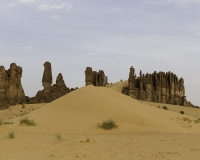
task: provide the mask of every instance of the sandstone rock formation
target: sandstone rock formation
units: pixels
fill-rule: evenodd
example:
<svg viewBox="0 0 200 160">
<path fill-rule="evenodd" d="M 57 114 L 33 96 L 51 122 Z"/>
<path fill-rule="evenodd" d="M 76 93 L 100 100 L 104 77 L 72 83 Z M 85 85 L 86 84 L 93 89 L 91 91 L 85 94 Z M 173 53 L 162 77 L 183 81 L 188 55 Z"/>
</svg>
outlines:
<svg viewBox="0 0 200 160">
<path fill-rule="evenodd" d="M 22 68 L 18 66 L 14 63 L 13 62 L 10 66 L 10 68 L 11 69 L 5 70 L 4 66 L 0 66 L 0 108 L 2 109 L 6 108 L 10 105 L 13 105 L 26 102 L 26 100 L 23 88 L 21 82 L 22 72 Z"/>
<path fill-rule="evenodd" d="M 108 77 L 106 77 L 103 70 L 99 70 L 99 72 L 94 71 L 93 72 L 91 67 L 87 67 L 85 71 L 85 78 L 86 86 L 88 85 L 101 86 L 105 86 L 107 83 Z"/>
<path fill-rule="evenodd" d="M 194 106 L 189 102 L 187 102 L 185 94 L 184 80 L 181 77 L 180 79 L 174 74 L 170 72 L 165 73 L 161 72 L 157 73 L 156 70 L 154 73 L 150 74 L 147 73 L 146 75 L 142 74 L 142 71 L 140 71 L 140 74 L 138 78 L 135 74 L 135 69 L 131 66 L 128 81 L 128 87 L 123 87 L 122 92 L 122 93 L 133 96 L 137 99 L 145 101 L 155 102 L 162 103 L 178 105 L 187 106 Z"/>
<path fill-rule="evenodd" d="M 44 65 L 44 71 L 42 81 L 42 86 L 43 84 L 45 94 L 49 92 L 50 92 L 52 81 L 52 74 L 51 63 L 47 62 L 45 62 Z"/>
<path fill-rule="evenodd" d="M 89 85 L 91 85 L 93 80 L 93 75 L 92 68 L 91 67 L 87 67 L 85 71 L 85 78 L 86 86 Z"/>
<path fill-rule="evenodd" d="M 45 62 L 44 65 L 44 71 L 42 80 L 42 84 L 44 88 L 43 90 L 37 92 L 36 96 L 31 98 L 27 97 L 26 96 L 27 102 L 28 103 L 47 103 L 52 101 L 76 89 L 71 89 L 67 88 L 63 79 L 63 77 L 61 73 L 59 73 L 56 79 L 56 84 L 53 84 L 52 86 L 52 74 L 51 63 L 47 62 Z"/>
</svg>

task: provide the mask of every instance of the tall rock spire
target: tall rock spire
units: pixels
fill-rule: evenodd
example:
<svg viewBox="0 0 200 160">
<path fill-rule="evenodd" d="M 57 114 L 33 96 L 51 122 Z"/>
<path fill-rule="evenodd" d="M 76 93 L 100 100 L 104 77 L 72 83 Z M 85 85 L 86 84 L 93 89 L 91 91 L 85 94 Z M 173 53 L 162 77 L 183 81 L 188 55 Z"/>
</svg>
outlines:
<svg viewBox="0 0 200 160">
<path fill-rule="evenodd" d="M 128 88 L 129 86 L 129 95 L 134 95 L 134 91 L 135 81 L 135 68 L 134 70 L 133 66 L 131 66 L 130 69 L 128 81 L 129 85 Z"/>
<path fill-rule="evenodd" d="M 52 74 L 51 63 L 49 62 L 45 62 L 43 66 L 44 66 L 43 78 L 42 79 L 42 84 L 46 93 L 50 91 L 51 86 L 52 82 Z"/>
<path fill-rule="evenodd" d="M 85 71 L 85 80 L 86 86 L 89 85 L 91 85 L 93 80 L 93 75 L 92 68 L 91 67 L 87 67 Z"/>
</svg>

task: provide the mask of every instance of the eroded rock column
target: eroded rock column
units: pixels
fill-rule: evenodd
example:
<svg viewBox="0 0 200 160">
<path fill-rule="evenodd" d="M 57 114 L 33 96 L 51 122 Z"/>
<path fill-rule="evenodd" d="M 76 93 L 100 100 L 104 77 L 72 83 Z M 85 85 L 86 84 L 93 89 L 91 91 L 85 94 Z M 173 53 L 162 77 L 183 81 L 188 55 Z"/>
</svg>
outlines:
<svg viewBox="0 0 200 160">
<path fill-rule="evenodd" d="M 87 67 L 85 71 L 85 78 L 86 86 L 89 85 L 91 85 L 93 80 L 93 75 L 92 68 L 91 67 Z"/>
<path fill-rule="evenodd" d="M 9 86 L 8 81 L 8 77 L 5 69 L 4 66 L 0 66 L 0 107 L 5 108 L 9 105 L 9 92 L 8 90 Z"/>
<path fill-rule="evenodd" d="M 44 88 L 44 92 L 45 94 L 49 92 L 51 88 L 52 80 L 52 74 L 51 63 L 47 62 L 45 62 L 44 65 L 44 69 L 42 81 L 42 84 Z"/>
</svg>

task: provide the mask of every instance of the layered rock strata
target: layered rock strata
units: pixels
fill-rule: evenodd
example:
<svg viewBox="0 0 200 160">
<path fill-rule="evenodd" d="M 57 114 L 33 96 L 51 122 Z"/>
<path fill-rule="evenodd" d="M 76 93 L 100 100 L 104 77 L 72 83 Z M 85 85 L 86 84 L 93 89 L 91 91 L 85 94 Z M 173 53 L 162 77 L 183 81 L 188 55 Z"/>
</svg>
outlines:
<svg viewBox="0 0 200 160">
<path fill-rule="evenodd" d="M 23 88 L 21 83 L 22 73 L 22 68 L 14 63 L 13 63 L 9 66 L 11 67 L 7 70 L 5 70 L 4 66 L 0 66 L 0 109 L 3 109 L 8 108 L 9 105 L 15 105 L 21 103 L 25 103 L 26 101 L 26 100 Z"/>
<path fill-rule="evenodd" d="M 142 71 L 140 71 L 140 74 L 138 78 L 135 74 L 135 70 L 132 66 L 130 69 L 128 81 L 128 87 L 123 87 L 122 92 L 122 93 L 133 96 L 134 97 L 139 100 L 153 102 L 170 104 L 186 106 L 194 106 L 189 102 L 187 102 L 185 94 L 184 80 L 181 77 L 180 79 L 174 74 L 170 72 L 165 73 L 163 72 L 155 72 L 151 74 L 142 74 Z"/>
<path fill-rule="evenodd" d="M 85 71 L 85 80 L 86 86 L 88 85 L 101 86 L 105 86 L 107 83 L 108 77 L 106 77 L 103 70 L 99 70 L 99 72 L 94 71 L 93 72 L 91 67 L 87 67 Z"/>
<path fill-rule="evenodd" d="M 56 79 L 56 84 L 53 84 L 52 86 L 52 74 L 51 63 L 47 62 L 45 62 L 44 65 L 44 69 L 42 81 L 42 86 L 43 84 L 44 89 L 37 92 L 36 96 L 31 98 L 27 97 L 26 96 L 27 102 L 28 103 L 47 103 L 53 101 L 58 98 L 59 98 L 64 95 L 76 89 L 70 88 L 72 89 L 70 89 L 66 87 L 63 77 L 61 73 L 59 73 Z"/>
</svg>

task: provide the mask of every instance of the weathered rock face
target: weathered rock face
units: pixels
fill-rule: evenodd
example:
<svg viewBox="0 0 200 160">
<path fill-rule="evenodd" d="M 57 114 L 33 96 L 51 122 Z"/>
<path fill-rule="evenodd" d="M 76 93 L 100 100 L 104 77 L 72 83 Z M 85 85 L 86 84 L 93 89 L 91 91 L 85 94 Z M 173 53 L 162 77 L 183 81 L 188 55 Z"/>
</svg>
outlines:
<svg viewBox="0 0 200 160">
<path fill-rule="evenodd" d="M 31 98 L 27 97 L 26 96 L 27 102 L 28 103 L 46 103 L 51 102 L 60 97 L 76 89 L 71 89 L 67 88 L 63 79 L 63 77 L 61 73 L 59 73 L 56 79 L 56 84 L 53 84 L 52 86 L 52 74 L 51 63 L 47 62 L 45 62 L 44 65 L 44 71 L 42 80 L 42 84 L 44 88 L 43 90 L 37 92 L 36 96 Z"/>
<path fill-rule="evenodd" d="M 63 77 L 61 73 L 59 73 L 56 80 L 56 85 L 61 88 L 67 88 L 63 79 Z"/>
<path fill-rule="evenodd" d="M 91 85 L 93 80 L 93 75 L 92 68 L 91 67 L 87 67 L 85 71 L 85 78 L 86 86 L 89 85 Z"/>
<path fill-rule="evenodd" d="M 51 84 L 52 84 L 52 74 L 51 63 L 49 62 L 45 62 L 43 66 L 44 66 L 44 69 L 42 81 L 43 83 L 47 83 L 47 82 Z"/>
<path fill-rule="evenodd" d="M 5 69 L 3 66 L 0 66 L 0 108 L 6 108 L 10 105 L 13 105 L 26 102 L 26 100 L 23 88 L 21 82 L 22 72 L 22 68 L 18 66 L 14 63 L 13 62 L 10 66 L 10 69 L 6 70 Z"/>
<path fill-rule="evenodd" d="M 161 72 L 157 73 L 156 71 L 153 73 L 144 75 L 140 70 L 140 75 L 138 78 L 135 74 L 134 76 L 135 69 L 131 66 L 128 80 L 129 86 L 122 89 L 122 93 L 134 96 L 135 98 L 140 100 L 154 102 L 171 104 L 178 105 L 187 106 L 191 106 L 192 104 L 186 100 L 184 82 L 183 78 L 178 79 L 178 77 L 174 74 L 170 72 L 165 73 Z"/>
<path fill-rule="evenodd" d="M 0 108 L 6 108 L 9 104 L 9 87 L 8 76 L 4 67 L 5 66 L 0 66 Z"/>
<path fill-rule="evenodd" d="M 132 67 L 131 66 L 128 80 L 129 86 L 129 93 L 127 94 L 132 95 L 134 94 L 134 90 L 135 84 L 134 86 L 135 82 L 135 74 L 134 76 L 135 69 Z"/>
<path fill-rule="evenodd" d="M 42 80 L 42 84 L 44 88 L 44 92 L 47 93 L 50 91 L 52 82 L 52 74 L 51 63 L 47 62 L 45 62 L 44 65 L 44 71 Z"/>
<path fill-rule="evenodd" d="M 105 86 L 107 84 L 108 78 L 109 77 L 106 77 L 103 70 L 99 70 L 99 72 L 94 71 L 93 72 L 91 67 L 87 67 L 85 71 L 85 78 L 86 86 L 88 85 L 101 86 Z"/>
</svg>

